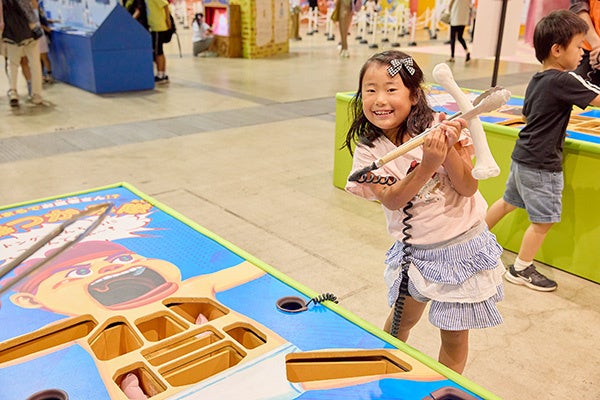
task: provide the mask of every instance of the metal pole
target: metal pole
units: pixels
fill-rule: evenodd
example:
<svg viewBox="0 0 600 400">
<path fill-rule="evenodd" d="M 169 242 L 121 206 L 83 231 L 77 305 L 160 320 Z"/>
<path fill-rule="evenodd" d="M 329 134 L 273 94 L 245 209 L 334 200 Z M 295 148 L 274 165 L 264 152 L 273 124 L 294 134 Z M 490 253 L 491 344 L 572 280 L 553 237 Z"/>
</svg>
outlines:
<svg viewBox="0 0 600 400">
<path fill-rule="evenodd" d="M 495 57 L 494 67 L 491 85 L 491 87 L 495 87 L 497 82 L 498 70 L 501 52 L 504 28 L 506 16 L 508 0 L 502 0 L 502 6 L 499 25 L 497 43 Z"/>
</svg>

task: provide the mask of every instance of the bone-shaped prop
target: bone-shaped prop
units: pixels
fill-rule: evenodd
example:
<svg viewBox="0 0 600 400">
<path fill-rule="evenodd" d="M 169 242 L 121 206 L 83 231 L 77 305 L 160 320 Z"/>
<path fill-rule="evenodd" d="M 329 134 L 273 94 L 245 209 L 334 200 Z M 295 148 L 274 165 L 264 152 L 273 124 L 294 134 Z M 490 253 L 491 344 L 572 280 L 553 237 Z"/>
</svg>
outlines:
<svg viewBox="0 0 600 400">
<path fill-rule="evenodd" d="M 389 152 L 371 164 L 350 174 L 348 178 L 349 181 L 357 181 L 365 174 L 379 168 L 388 162 L 408 152 L 421 145 L 430 132 L 441 125 L 441 122 L 435 124 L 418 135 Z M 456 118 L 461 117 L 468 121 L 474 119 L 478 120 L 477 116 L 482 113 L 490 112 L 500 107 L 506 103 L 510 97 L 510 91 L 503 89 L 487 93 L 476 106 L 472 106 L 468 111 L 464 112 L 460 111 L 450 116 L 445 120 L 452 120 Z"/>
<path fill-rule="evenodd" d="M 468 126 L 472 136 L 476 159 L 472 174 L 475 179 L 481 180 L 496 176 L 500 173 L 500 169 L 493 157 L 491 153 L 481 121 L 477 116 L 467 119 Z M 472 109 L 473 105 L 469 100 L 465 93 L 461 90 L 455 81 L 451 70 L 447 64 L 442 63 L 435 66 L 432 72 L 434 80 L 448 92 L 455 100 L 461 112 L 465 113 Z M 507 102 L 510 97 L 510 92 L 506 91 L 508 94 Z"/>
</svg>

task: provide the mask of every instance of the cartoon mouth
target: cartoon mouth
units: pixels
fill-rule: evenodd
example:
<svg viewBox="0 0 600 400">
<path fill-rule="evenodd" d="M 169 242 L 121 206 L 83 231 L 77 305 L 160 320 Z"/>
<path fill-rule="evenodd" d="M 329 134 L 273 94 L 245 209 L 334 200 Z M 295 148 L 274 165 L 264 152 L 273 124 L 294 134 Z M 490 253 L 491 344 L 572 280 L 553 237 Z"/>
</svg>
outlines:
<svg viewBox="0 0 600 400">
<path fill-rule="evenodd" d="M 134 266 L 125 271 L 105 276 L 91 283 L 88 287 L 88 291 L 93 298 L 101 304 L 106 307 L 113 310 L 118 310 L 138 307 L 161 299 L 172 293 L 177 289 L 177 285 L 171 282 L 167 282 L 161 275 L 149 268 L 142 266 Z"/>
</svg>

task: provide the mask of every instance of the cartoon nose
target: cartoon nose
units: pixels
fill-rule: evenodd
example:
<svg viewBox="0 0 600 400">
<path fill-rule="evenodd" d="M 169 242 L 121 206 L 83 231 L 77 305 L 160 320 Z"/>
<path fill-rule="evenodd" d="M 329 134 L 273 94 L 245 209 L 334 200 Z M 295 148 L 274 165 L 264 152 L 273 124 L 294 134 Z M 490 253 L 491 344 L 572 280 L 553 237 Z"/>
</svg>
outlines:
<svg viewBox="0 0 600 400">
<path fill-rule="evenodd" d="M 99 272 L 101 274 L 109 273 L 122 267 L 122 265 L 110 264 L 100 269 Z"/>
</svg>

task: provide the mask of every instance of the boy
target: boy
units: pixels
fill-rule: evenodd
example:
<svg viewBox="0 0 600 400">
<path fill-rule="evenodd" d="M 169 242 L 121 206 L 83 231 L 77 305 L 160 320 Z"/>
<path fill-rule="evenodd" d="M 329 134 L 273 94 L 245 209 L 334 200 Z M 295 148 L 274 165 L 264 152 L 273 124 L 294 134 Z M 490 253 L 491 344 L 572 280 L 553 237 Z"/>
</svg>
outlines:
<svg viewBox="0 0 600 400">
<path fill-rule="evenodd" d="M 519 252 L 514 265 L 510 265 L 504 277 L 510 282 L 541 291 L 554 291 L 557 287 L 557 283 L 538 272 L 532 262 L 552 225 L 560 221 L 562 206 L 563 175 L 562 168 L 562 154 L 566 131 L 573 105 L 584 108 L 589 105 L 600 106 L 600 87 L 591 84 L 573 72 L 582 58 L 583 44 L 588 27 L 584 21 L 571 11 L 558 9 L 541 19 L 536 26 L 533 39 L 536 57 L 544 68 L 533 76 L 526 90 L 523 111 L 527 123 L 520 132 L 513 151 L 510 172 L 503 197 L 490 206 L 486 216 L 486 221 L 490 229 L 507 214 L 517 208 L 524 208 L 528 213 L 530 224 L 523 236 Z"/>
</svg>

